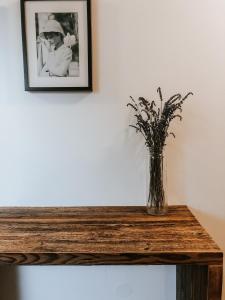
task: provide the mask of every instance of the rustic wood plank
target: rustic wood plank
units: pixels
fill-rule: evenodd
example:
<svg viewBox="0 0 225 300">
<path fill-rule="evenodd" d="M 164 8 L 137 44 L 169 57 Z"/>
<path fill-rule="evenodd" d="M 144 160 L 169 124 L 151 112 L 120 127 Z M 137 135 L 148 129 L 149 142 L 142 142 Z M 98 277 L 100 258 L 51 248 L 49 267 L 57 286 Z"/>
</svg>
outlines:
<svg viewBox="0 0 225 300">
<path fill-rule="evenodd" d="M 222 294 L 222 280 L 223 266 L 221 265 L 216 266 L 216 265 L 211 266 L 211 265 L 208 266 L 184 265 L 177 266 L 176 287 L 177 291 L 176 292 L 176 299 L 179 300 L 221 300 Z"/>
<path fill-rule="evenodd" d="M 222 288 L 223 270 L 223 265 L 213 266 L 210 265 L 208 268 L 208 300 L 221 300 L 222 294 Z"/>
<path fill-rule="evenodd" d="M 0 264 L 79 264 L 83 265 L 98 264 L 213 264 L 217 265 L 221 263 L 223 258 L 222 252 L 192 214 L 186 206 L 170 206 L 168 216 L 151 216 L 146 213 L 146 208 L 138 206 L 114 207 L 0 207 Z"/>
<path fill-rule="evenodd" d="M 204 253 L 204 257 L 195 253 L 188 254 L 182 253 L 169 254 L 161 253 L 142 254 L 128 253 L 121 254 L 89 253 L 59 253 L 61 252 L 55 253 L 49 252 L 43 253 L 39 252 L 37 253 L 28 253 L 0 253 L 0 264 L 17 265 L 169 265 L 196 264 L 207 265 L 208 263 L 213 264 L 218 264 L 222 260 L 210 254 L 207 257 Z"/>
<path fill-rule="evenodd" d="M 209 300 L 207 296 L 208 273 L 208 266 L 204 266 L 180 265 L 178 267 L 177 265 L 176 284 L 176 300 Z"/>
</svg>

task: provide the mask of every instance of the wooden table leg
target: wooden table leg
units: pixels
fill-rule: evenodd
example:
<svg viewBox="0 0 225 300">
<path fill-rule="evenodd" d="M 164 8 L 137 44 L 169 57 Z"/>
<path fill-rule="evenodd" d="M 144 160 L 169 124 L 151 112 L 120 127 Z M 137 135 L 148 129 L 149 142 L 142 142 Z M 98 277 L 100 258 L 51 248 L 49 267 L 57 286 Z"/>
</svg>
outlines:
<svg viewBox="0 0 225 300">
<path fill-rule="evenodd" d="M 222 294 L 223 269 L 223 265 L 220 265 L 216 266 L 212 265 L 208 267 L 208 300 L 221 300 Z"/>
<path fill-rule="evenodd" d="M 221 300 L 222 295 L 222 277 L 223 269 L 222 265 L 217 266 L 217 265 L 206 266 L 184 265 L 178 265 L 176 274 L 177 276 L 176 282 L 177 286 L 176 297 L 177 300 Z"/>
</svg>

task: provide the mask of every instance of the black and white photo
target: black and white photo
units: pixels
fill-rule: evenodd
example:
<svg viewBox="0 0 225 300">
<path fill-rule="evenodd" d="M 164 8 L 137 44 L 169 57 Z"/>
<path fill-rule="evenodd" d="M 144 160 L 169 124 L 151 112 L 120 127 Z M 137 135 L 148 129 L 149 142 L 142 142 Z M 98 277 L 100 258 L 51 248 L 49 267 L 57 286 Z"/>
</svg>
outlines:
<svg viewBox="0 0 225 300">
<path fill-rule="evenodd" d="M 25 0 L 21 0 L 21 8 L 24 58 L 25 86 L 25 90 L 35 91 L 50 90 L 54 91 L 59 90 L 92 90 L 91 57 L 91 33 L 90 10 L 90 0 L 73 0 L 67 1 L 51 0 L 47 1 Z"/>
<path fill-rule="evenodd" d="M 36 29 L 37 52 L 38 76 L 56 76 L 63 77 L 72 76 L 79 77 L 79 47 L 78 24 L 78 13 L 35 13 Z"/>
</svg>

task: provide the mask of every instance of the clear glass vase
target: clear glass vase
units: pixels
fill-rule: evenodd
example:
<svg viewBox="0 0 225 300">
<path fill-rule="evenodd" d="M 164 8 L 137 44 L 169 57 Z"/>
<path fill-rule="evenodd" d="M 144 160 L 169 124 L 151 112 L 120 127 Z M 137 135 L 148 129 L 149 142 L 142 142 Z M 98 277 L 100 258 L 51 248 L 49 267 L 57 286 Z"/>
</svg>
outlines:
<svg viewBox="0 0 225 300">
<path fill-rule="evenodd" d="M 168 207 L 166 193 L 166 166 L 165 159 L 163 153 L 149 153 L 148 179 L 147 188 L 147 210 L 148 214 L 155 215 L 163 215 L 167 213 L 168 211 Z"/>
</svg>

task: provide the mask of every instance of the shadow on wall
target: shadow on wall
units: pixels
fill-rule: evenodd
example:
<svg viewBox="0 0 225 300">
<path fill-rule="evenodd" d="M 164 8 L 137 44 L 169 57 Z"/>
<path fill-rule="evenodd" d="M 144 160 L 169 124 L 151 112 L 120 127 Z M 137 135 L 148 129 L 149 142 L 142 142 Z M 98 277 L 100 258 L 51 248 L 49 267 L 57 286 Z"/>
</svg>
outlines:
<svg viewBox="0 0 225 300">
<path fill-rule="evenodd" d="M 225 237 L 224 233 L 225 223 L 225 218 L 221 218 L 212 214 L 209 214 L 204 212 L 200 210 L 195 209 L 191 207 L 189 207 L 193 213 L 197 218 L 201 224 L 211 236 L 215 242 L 216 242 L 223 252 L 225 255 Z M 223 295 L 222 299 L 225 300 L 225 276 L 223 276 Z M 224 258 L 223 271 L 224 273 L 225 271 L 225 260 Z"/>
<path fill-rule="evenodd" d="M 1 300 L 21 300 L 19 299 L 18 282 L 18 275 L 17 273 L 18 271 L 17 267 L 11 266 L 1 266 L 0 269 L 0 286 L 1 296 Z"/>
</svg>

